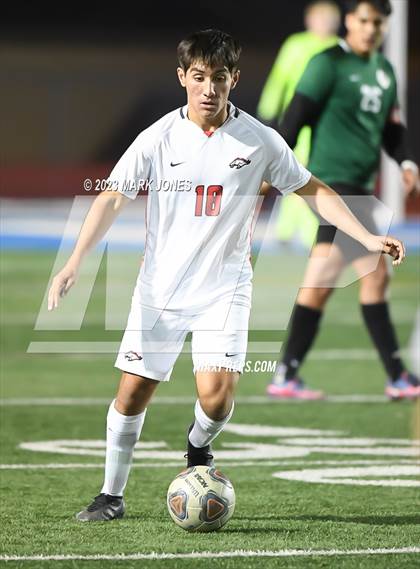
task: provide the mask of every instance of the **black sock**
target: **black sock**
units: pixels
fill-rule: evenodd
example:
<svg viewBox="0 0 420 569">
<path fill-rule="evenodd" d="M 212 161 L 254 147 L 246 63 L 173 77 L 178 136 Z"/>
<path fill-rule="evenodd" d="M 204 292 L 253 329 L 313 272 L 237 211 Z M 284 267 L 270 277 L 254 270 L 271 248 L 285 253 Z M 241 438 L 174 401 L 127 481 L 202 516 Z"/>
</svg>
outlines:
<svg viewBox="0 0 420 569">
<path fill-rule="evenodd" d="M 383 364 L 389 376 L 392 380 L 396 380 L 405 369 L 398 352 L 399 348 L 394 328 L 390 316 L 387 302 L 381 302 L 373 304 L 361 304 L 361 309 L 364 320 L 373 342 L 377 349 L 381 358 Z"/>
<path fill-rule="evenodd" d="M 291 322 L 289 328 L 289 333 L 285 348 L 282 364 L 286 367 L 285 375 L 285 379 L 290 379 L 296 376 L 298 368 L 303 361 L 312 344 L 317 333 L 322 312 L 321 310 L 313 309 L 302 305 L 296 304 L 293 311 Z"/>
</svg>

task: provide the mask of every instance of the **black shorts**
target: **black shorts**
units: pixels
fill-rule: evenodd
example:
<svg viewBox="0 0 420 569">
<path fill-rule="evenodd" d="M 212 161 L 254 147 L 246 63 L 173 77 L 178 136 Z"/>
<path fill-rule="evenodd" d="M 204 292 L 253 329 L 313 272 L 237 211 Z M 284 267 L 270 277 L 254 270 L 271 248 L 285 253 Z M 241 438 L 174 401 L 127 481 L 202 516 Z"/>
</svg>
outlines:
<svg viewBox="0 0 420 569">
<path fill-rule="evenodd" d="M 379 235 L 380 231 L 374 217 L 374 201 L 371 194 L 360 188 L 341 183 L 334 183 L 330 185 L 344 200 L 346 204 L 358 220 L 373 234 Z M 339 247 L 346 261 L 351 262 L 358 258 L 371 254 L 363 245 L 327 222 L 322 217 L 318 215 L 320 223 L 316 237 L 315 244 L 322 243 L 333 243 Z M 372 199 L 362 199 L 370 197 Z"/>
</svg>

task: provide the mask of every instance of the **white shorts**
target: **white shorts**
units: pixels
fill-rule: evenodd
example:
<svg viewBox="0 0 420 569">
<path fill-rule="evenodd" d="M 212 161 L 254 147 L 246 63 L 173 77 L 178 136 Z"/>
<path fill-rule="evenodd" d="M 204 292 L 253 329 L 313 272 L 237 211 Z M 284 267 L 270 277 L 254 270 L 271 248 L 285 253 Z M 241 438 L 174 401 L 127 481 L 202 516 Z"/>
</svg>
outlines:
<svg viewBox="0 0 420 569">
<path fill-rule="evenodd" d="M 126 372 L 160 381 L 169 381 L 173 367 L 182 349 L 187 334 L 192 331 L 192 352 L 194 371 L 213 371 L 223 367 L 231 371 L 242 372 L 245 363 L 247 344 L 250 307 L 249 303 L 230 299 L 220 300 L 215 304 L 189 314 L 185 311 L 158 309 L 141 305 L 139 294 L 135 291 L 127 325 L 114 366 Z"/>
</svg>

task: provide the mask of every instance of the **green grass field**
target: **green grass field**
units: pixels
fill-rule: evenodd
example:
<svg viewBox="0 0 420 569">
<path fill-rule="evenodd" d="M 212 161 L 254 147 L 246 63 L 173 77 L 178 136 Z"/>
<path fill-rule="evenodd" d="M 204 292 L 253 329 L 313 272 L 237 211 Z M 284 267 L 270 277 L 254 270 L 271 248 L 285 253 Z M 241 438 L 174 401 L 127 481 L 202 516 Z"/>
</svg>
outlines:
<svg viewBox="0 0 420 569">
<path fill-rule="evenodd" d="M 33 330 L 55 256 L 52 252 L 29 252 L 5 252 L 1 258 L 1 356 L 1 450 L 2 532 L 0 561 L 9 567 L 227 568 L 322 567 L 414 568 L 420 566 L 420 506 L 418 481 L 419 455 L 413 439 L 419 431 L 419 405 L 411 402 L 389 403 L 382 398 L 385 376 L 362 325 L 357 304 L 357 285 L 337 291 L 330 304 L 317 342 L 301 372 L 311 386 L 324 389 L 331 397 L 323 402 L 272 402 L 265 398 L 265 388 L 271 373 L 245 373 L 241 378 L 235 412 L 229 427 L 214 443 L 217 464 L 233 481 L 237 498 L 235 515 L 221 531 L 210 534 L 188 534 L 174 525 L 166 510 L 166 488 L 184 463 L 186 429 L 193 416 L 194 385 L 189 354 L 180 356 L 170 383 L 159 387 L 155 403 L 150 406 L 141 439 L 149 448 L 139 447 L 126 492 L 127 512 L 125 519 L 107 524 L 79 524 L 73 517 L 101 489 L 105 417 L 119 377 L 112 354 L 67 353 L 47 354 L 26 353 L 30 342 L 120 341 L 121 331 L 104 331 L 103 316 L 105 301 L 104 266 L 97 280 L 81 331 Z M 416 310 L 420 258 L 413 255 L 394 273 L 391 308 L 402 348 L 408 345 Z M 253 346 L 284 339 L 284 332 L 257 330 L 249 333 Z M 276 353 L 249 353 L 250 362 L 276 359 Z M 274 318 L 268 294 L 265 317 Z"/>
</svg>

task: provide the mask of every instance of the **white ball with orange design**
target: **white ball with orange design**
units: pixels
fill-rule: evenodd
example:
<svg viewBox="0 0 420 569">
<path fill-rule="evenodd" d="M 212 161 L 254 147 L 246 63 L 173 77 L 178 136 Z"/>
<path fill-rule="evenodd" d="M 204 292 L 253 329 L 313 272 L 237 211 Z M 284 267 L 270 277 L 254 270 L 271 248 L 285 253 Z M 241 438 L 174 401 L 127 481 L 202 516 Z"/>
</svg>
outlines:
<svg viewBox="0 0 420 569">
<path fill-rule="evenodd" d="M 178 474 L 169 486 L 167 494 L 167 503 L 169 514 L 176 524 L 187 531 L 206 532 L 218 530 L 232 517 L 235 506 L 235 492 L 231 481 L 221 472 L 214 467 L 204 466 L 194 466 Z"/>
</svg>

